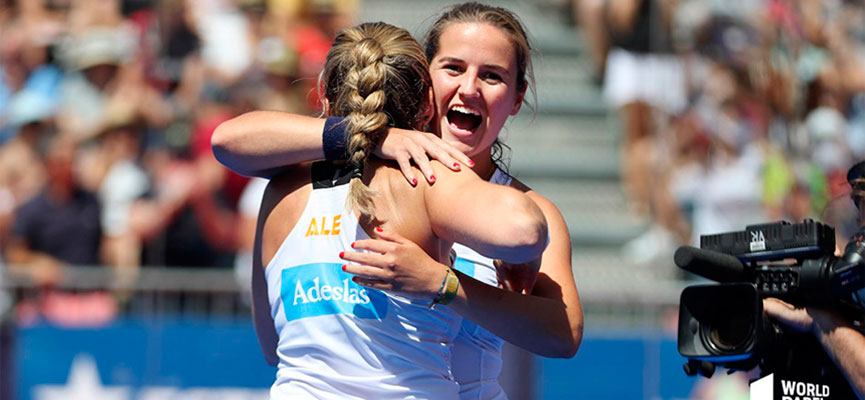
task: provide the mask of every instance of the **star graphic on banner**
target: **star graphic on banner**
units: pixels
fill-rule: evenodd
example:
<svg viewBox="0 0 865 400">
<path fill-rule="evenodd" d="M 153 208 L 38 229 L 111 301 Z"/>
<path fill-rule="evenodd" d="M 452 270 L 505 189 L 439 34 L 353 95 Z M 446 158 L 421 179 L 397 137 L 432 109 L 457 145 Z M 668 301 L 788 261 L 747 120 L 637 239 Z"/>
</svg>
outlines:
<svg viewBox="0 0 865 400">
<path fill-rule="evenodd" d="M 130 389 L 126 387 L 109 387 L 102 384 L 96 363 L 92 356 L 85 354 L 79 354 L 74 359 L 65 385 L 39 385 L 33 388 L 34 400 L 90 400 L 94 399 L 107 400 L 130 400 Z"/>
</svg>

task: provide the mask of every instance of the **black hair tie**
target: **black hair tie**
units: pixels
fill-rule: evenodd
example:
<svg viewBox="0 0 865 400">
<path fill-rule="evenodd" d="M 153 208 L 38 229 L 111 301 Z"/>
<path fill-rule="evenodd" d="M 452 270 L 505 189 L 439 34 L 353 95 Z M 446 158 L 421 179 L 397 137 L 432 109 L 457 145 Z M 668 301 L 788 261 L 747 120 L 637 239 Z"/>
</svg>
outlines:
<svg viewBox="0 0 865 400">
<path fill-rule="evenodd" d="M 348 163 L 350 170 L 350 179 L 353 179 L 358 178 L 362 179 L 363 175 L 363 166 L 361 163 L 357 162 L 350 162 Z"/>
</svg>

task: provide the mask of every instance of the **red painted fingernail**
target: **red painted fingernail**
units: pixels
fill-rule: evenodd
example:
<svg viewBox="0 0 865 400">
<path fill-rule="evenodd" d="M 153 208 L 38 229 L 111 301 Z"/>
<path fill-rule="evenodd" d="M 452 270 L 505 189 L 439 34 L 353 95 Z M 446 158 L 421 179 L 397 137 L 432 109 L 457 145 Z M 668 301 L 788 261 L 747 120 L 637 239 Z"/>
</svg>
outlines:
<svg viewBox="0 0 865 400">
<path fill-rule="evenodd" d="M 378 232 L 383 232 L 383 229 L 380 227 L 375 227 L 375 230 Z"/>
<path fill-rule="evenodd" d="M 344 256 L 344 252 L 340 252 L 339 255 L 340 258 L 343 258 Z"/>
<path fill-rule="evenodd" d="M 435 175 L 431 175 L 430 177 L 430 181 L 433 182 L 437 179 L 436 178 Z"/>
<path fill-rule="evenodd" d="M 459 164 L 455 162 L 453 165 L 455 169 L 456 167 L 457 169 L 460 168 Z"/>
<path fill-rule="evenodd" d="M 352 249 L 353 248 L 355 248 L 355 244 L 357 243 L 353 242 L 351 244 Z"/>
<path fill-rule="evenodd" d="M 412 180 L 412 185 L 415 186 L 417 185 L 417 180 L 418 179 L 414 178 Z"/>
<path fill-rule="evenodd" d="M 471 160 L 469 160 L 468 163 L 469 166 L 473 166 L 476 164 Z"/>
<path fill-rule="evenodd" d="M 347 267 L 346 269 L 346 265 L 342 265 L 342 267 L 341 267 L 343 271 L 346 271 Z"/>
</svg>

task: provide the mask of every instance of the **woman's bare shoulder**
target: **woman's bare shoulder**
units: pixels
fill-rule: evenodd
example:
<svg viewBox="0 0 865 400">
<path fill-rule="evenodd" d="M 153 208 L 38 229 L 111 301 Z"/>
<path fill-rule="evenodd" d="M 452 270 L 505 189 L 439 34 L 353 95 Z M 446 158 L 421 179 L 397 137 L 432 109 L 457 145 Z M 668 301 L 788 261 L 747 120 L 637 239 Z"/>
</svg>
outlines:
<svg viewBox="0 0 865 400">
<path fill-rule="evenodd" d="M 535 202 L 538 207 L 543 211 L 548 220 L 553 216 L 555 216 L 560 219 L 563 219 L 561 212 L 557 206 L 553 202 L 543 195 L 535 191 L 521 181 L 516 178 L 512 178 L 510 186 L 524 193 Z"/>
</svg>

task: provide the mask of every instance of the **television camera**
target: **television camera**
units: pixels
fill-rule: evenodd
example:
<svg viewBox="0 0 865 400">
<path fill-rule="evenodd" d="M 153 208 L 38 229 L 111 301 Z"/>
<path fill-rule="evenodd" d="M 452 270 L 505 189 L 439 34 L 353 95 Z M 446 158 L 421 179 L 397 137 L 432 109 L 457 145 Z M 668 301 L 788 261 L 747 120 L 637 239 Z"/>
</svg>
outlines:
<svg viewBox="0 0 865 400">
<path fill-rule="evenodd" d="M 835 248 L 835 234 L 833 227 L 808 219 L 802 223 L 794 224 L 785 221 L 747 226 L 743 231 L 700 236 L 700 248 L 685 246 L 676 249 L 674 262 L 683 269 L 721 283 L 689 286 L 681 293 L 678 332 L 678 351 L 689 360 L 684 367 L 687 374 L 711 377 L 717 365 L 732 370 L 749 370 L 759 365 L 763 375 L 776 371 L 795 371 L 801 374 L 824 375 L 834 366 L 811 335 L 784 331 L 784 327 L 772 322 L 764 315 L 762 297 L 776 297 L 798 306 L 820 306 L 836 310 L 861 330 L 864 314 L 858 292 L 865 284 L 865 228 L 852 236 L 841 258 L 833 255 Z"/>
</svg>

